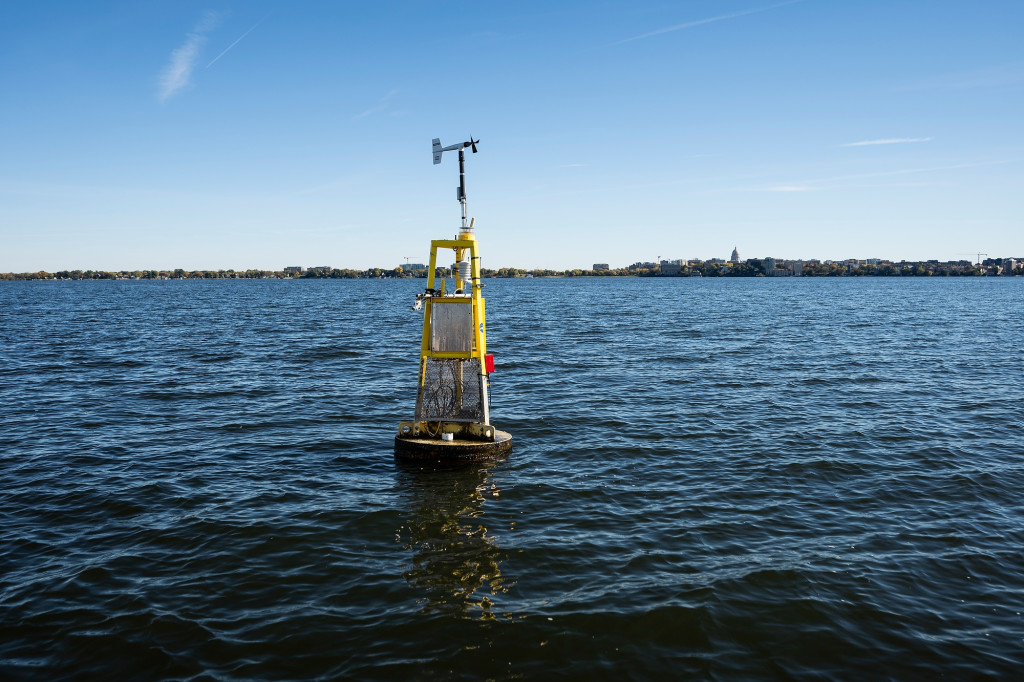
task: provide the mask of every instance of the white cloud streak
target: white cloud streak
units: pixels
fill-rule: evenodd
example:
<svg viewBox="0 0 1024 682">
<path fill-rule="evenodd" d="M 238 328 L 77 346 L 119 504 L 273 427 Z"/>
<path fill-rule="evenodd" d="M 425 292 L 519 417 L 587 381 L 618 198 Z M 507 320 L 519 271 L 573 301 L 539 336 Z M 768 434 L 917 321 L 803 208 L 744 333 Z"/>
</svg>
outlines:
<svg viewBox="0 0 1024 682">
<path fill-rule="evenodd" d="M 748 15 L 758 13 L 801 2 L 803 0 L 787 0 L 787 1 L 764 7 L 748 9 L 717 16 L 705 18 L 667 27 L 633 37 L 620 41 L 615 44 L 620 44 L 667 33 L 725 20 L 737 18 Z"/>
<path fill-rule="evenodd" d="M 813 183 L 817 184 L 877 177 L 896 176 L 901 175 L 973 168 L 1016 163 L 1020 159 L 1006 159 L 993 161 L 966 163 L 950 165 L 903 169 L 843 176 L 806 181 L 807 184 Z"/>
<path fill-rule="evenodd" d="M 176 49 L 171 54 L 170 61 L 160 76 L 158 86 L 158 100 L 163 103 L 189 85 L 202 46 L 206 40 L 206 34 L 214 28 L 219 20 L 219 14 L 208 10 L 203 16 L 192 32 L 188 34 L 183 45 Z"/>
<path fill-rule="evenodd" d="M 891 177 L 922 173 L 928 173 L 949 170 L 955 170 L 1018 163 L 1021 159 L 1004 159 L 1000 160 L 937 166 L 910 168 L 814 179 L 808 179 L 797 183 L 755 188 L 746 188 L 747 191 L 772 191 L 781 192 L 810 191 L 822 189 L 832 189 L 849 186 L 849 181 L 856 181 L 873 178 Z"/>
<path fill-rule="evenodd" d="M 764 185 L 723 188 L 717 191 L 767 192 L 788 193 L 814 192 L 824 190 L 844 189 L 854 187 L 895 187 L 922 186 L 928 183 L 914 182 L 892 183 L 865 185 L 859 181 L 868 179 L 892 177 L 952 170 L 956 170 L 1019 163 L 1022 159 L 1005 159 L 1000 160 L 925 167 L 907 168 L 831 177 L 801 180 L 783 184 Z"/>
<path fill-rule="evenodd" d="M 855 147 L 879 145 L 899 144 L 910 143 L 916 143 L 932 141 L 933 137 L 926 137 L 924 138 L 892 138 L 869 140 L 843 144 L 838 146 L 845 147 Z"/>
<path fill-rule="evenodd" d="M 265 20 L 268 17 L 265 17 L 255 24 L 238 38 L 212 60 L 207 64 L 205 68 L 209 68 L 234 47 Z"/>
<path fill-rule="evenodd" d="M 352 117 L 352 120 L 356 120 L 378 113 L 385 111 L 388 107 L 388 101 L 399 91 L 395 90 L 391 90 L 372 107 Z"/>
</svg>

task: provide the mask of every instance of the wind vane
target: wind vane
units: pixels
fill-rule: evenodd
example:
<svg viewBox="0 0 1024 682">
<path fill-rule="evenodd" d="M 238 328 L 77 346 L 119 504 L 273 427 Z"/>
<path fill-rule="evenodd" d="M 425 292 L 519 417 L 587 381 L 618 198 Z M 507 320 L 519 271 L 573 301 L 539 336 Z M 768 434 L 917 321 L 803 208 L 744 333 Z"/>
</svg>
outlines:
<svg viewBox="0 0 1024 682">
<path fill-rule="evenodd" d="M 477 145 L 481 140 L 474 140 L 471 135 L 469 141 L 445 147 L 442 146 L 439 138 L 433 138 L 432 145 L 433 161 L 434 165 L 440 164 L 442 159 L 442 153 L 446 151 L 459 151 L 459 162 L 460 184 L 457 190 L 457 200 L 460 202 L 462 211 L 462 227 L 464 232 L 467 227 L 472 233 L 472 226 L 467 224 L 465 172 L 465 154 L 464 150 L 468 147 L 472 149 L 472 153 L 477 153 Z"/>
</svg>

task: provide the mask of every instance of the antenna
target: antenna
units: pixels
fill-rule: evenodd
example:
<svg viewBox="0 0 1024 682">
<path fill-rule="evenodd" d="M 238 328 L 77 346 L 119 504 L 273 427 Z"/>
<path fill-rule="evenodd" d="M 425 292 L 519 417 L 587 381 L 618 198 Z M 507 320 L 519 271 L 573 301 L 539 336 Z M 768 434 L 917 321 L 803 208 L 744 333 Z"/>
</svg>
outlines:
<svg viewBox="0 0 1024 682">
<path fill-rule="evenodd" d="M 442 147 L 439 137 L 432 140 L 432 147 L 433 163 L 436 165 L 441 163 L 443 151 L 458 151 L 459 155 L 459 164 L 460 184 L 457 190 L 457 199 L 461 205 L 462 231 L 466 232 L 471 226 L 467 224 L 466 197 L 464 154 L 465 148 L 470 147 L 473 154 L 477 153 L 477 144 L 481 141 L 478 139 L 474 140 L 470 135 L 470 141 L 459 143 L 445 147 Z"/>
</svg>

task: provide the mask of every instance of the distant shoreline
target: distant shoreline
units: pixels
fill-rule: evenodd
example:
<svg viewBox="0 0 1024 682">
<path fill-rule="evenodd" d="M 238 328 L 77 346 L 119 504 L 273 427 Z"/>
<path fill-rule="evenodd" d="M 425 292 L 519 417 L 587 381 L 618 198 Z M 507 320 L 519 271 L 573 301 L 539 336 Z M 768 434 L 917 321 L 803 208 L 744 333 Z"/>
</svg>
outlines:
<svg viewBox="0 0 1024 682">
<path fill-rule="evenodd" d="M 773 260 L 750 259 L 742 263 L 703 262 L 686 264 L 672 263 L 662 267 L 654 264 L 634 265 L 627 268 L 591 270 L 559 270 L 507 268 L 481 270 L 483 279 L 650 277 L 937 277 L 1024 276 L 1024 262 L 1013 259 L 991 259 L 975 265 L 965 261 L 944 263 L 934 262 L 866 263 L 850 261 L 800 263 L 801 268 L 776 268 Z M 134 281 L 220 279 L 426 279 L 426 269 L 406 270 L 400 267 L 391 269 L 375 268 L 364 270 L 321 268 L 274 271 L 251 269 L 243 271 L 227 270 L 155 270 L 113 271 L 69 270 L 14 273 L 0 273 L 0 281 L 66 281 L 99 280 Z M 448 268 L 438 268 L 437 277 L 452 276 Z"/>
</svg>

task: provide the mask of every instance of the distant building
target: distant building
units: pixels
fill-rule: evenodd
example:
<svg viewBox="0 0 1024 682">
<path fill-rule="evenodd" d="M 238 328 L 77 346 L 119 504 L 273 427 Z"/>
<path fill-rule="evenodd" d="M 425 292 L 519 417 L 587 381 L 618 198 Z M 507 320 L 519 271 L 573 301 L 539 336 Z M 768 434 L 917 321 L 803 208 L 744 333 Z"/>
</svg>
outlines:
<svg viewBox="0 0 1024 682">
<path fill-rule="evenodd" d="M 734 248 L 731 254 L 730 261 L 734 264 L 740 264 L 740 256 L 738 250 L 738 248 L 734 246 Z"/>
<path fill-rule="evenodd" d="M 1010 258 L 1003 258 L 1003 275 L 1013 275 L 1014 271 L 1017 266 L 1017 260 Z"/>
<path fill-rule="evenodd" d="M 412 271 L 417 270 L 424 270 L 428 268 L 425 264 L 415 263 L 408 263 L 400 266 L 404 272 Z"/>
<path fill-rule="evenodd" d="M 681 272 L 681 261 L 672 261 L 662 260 L 660 264 L 661 275 L 679 275 Z"/>
<path fill-rule="evenodd" d="M 594 271 L 605 271 L 610 270 L 609 263 L 596 263 L 592 265 Z"/>
<path fill-rule="evenodd" d="M 802 276 L 803 261 L 790 261 L 766 257 L 762 262 L 764 270 L 766 276 L 773 277 L 781 277 Z"/>
<path fill-rule="evenodd" d="M 284 268 L 283 272 L 288 273 L 296 273 L 301 274 L 304 272 L 304 268 L 299 266 L 288 266 Z"/>
<path fill-rule="evenodd" d="M 865 262 L 869 265 L 873 265 L 877 266 L 881 263 L 881 259 L 875 258 L 868 258 Z"/>
</svg>

